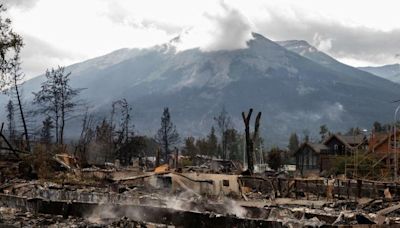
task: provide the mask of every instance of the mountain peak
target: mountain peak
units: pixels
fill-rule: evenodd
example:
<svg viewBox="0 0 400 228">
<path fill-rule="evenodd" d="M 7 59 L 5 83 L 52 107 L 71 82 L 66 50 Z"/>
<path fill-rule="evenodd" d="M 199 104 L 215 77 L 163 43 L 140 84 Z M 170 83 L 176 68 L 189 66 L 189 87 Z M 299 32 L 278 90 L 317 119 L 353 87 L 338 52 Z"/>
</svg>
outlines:
<svg viewBox="0 0 400 228">
<path fill-rule="evenodd" d="M 284 47 L 292 51 L 294 51 L 304 56 L 305 52 L 319 52 L 319 50 L 304 40 L 288 40 L 286 41 L 279 41 L 275 42 L 277 43 L 283 47 Z"/>
</svg>

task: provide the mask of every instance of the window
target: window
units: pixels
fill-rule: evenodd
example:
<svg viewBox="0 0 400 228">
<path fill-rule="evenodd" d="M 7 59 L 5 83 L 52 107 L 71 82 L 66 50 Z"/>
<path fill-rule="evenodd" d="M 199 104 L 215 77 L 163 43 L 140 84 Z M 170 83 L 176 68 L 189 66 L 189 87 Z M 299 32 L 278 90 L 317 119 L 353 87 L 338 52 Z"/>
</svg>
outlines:
<svg viewBox="0 0 400 228">
<path fill-rule="evenodd" d="M 223 186 L 228 187 L 229 187 L 229 180 L 223 180 Z"/>
<path fill-rule="evenodd" d="M 390 144 L 391 142 L 391 148 L 394 149 L 395 149 L 395 144 L 394 137 L 392 137 L 391 140 Z M 396 146 L 398 150 L 400 147 L 400 139 L 396 138 Z"/>
<path fill-rule="evenodd" d="M 336 155 L 338 152 L 339 146 L 336 144 L 335 143 L 333 149 L 334 147 L 334 154 Z"/>
</svg>

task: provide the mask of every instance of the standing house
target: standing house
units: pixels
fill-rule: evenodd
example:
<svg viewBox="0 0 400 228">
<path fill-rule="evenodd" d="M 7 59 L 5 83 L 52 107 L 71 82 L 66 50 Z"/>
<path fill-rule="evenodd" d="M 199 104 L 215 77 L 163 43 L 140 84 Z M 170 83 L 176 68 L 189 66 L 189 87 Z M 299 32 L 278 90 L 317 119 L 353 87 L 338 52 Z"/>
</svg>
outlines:
<svg viewBox="0 0 400 228">
<path fill-rule="evenodd" d="M 351 155 L 355 150 L 366 150 L 368 146 L 368 142 L 366 136 L 359 134 L 361 135 L 346 136 L 338 134 L 332 134 L 321 144 L 315 144 L 307 142 L 302 144 L 296 152 L 296 165 L 298 170 L 300 170 L 303 175 L 310 172 L 315 172 L 313 173 L 329 170 L 332 168 L 336 159 L 341 156 Z"/>
<path fill-rule="evenodd" d="M 369 142 L 369 151 L 375 155 L 379 160 L 381 165 L 382 164 L 387 166 L 385 167 L 393 167 L 394 163 L 394 156 L 395 150 L 397 153 L 399 158 L 400 156 L 400 131 L 397 131 L 396 139 L 397 143 L 396 142 L 397 151 L 395 148 L 395 140 L 394 133 L 392 132 L 384 132 L 376 133 L 374 132 L 371 136 Z"/>
<path fill-rule="evenodd" d="M 367 149 L 368 143 L 366 136 L 362 134 L 354 135 L 348 135 L 332 134 L 325 140 L 324 145 L 325 145 L 329 148 L 328 150 L 328 154 L 331 155 L 349 155 L 356 149 Z"/>
<path fill-rule="evenodd" d="M 326 153 L 328 149 L 324 144 L 315 144 L 308 142 L 304 142 L 296 152 L 295 154 L 296 160 L 296 165 L 297 169 L 301 172 L 302 175 L 310 173 L 317 173 L 321 172 L 321 164 L 320 159 L 322 154 Z"/>
<path fill-rule="evenodd" d="M 332 134 L 325 140 L 323 144 L 328 147 L 327 153 L 323 154 L 321 157 L 321 171 L 327 170 L 331 169 L 334 163 L 338 156 L 348 156 L 357 150 L 367 150 L 368 146 L 368 141 L 366 136 L 362 134 L 354 135 L 348 135 Z"/>
</svg>

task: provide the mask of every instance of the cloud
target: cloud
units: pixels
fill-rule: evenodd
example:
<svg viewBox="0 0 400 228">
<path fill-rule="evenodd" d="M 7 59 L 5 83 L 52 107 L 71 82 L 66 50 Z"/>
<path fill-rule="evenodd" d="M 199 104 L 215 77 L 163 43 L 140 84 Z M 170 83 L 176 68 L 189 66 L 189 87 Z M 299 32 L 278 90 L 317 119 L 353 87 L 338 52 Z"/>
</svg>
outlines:
<svg viewBox="0 0 400 228">
<path fill-rule="evenodd" d="M 328 6 L 310 1 L 299 3 L 292 1 L 273 1 L 269 2 L 257 1 L 250 5 L 237 1 L 215 1 L 212 5 L 192 3 L 188 4 L 184 1 L 172 0 L 166 5 L 159 6 L 166 9 L 161 12 L 156 10 L 151 14 L 142 12 L 153 12 L 146 4 L 136 4 L 128 5 L 125 1 L 113 0 L 108 7 L 108 17 L 115 23 L 127 25 L 140 29 L 156 29 L 164 31 L 169 35 L 180 34 L 179 51 L 197 47 L 204 51 L 229 50 L 246 47 L 246 41 L 251 38 L 251 31 L 258 32 L 269 38 L 277 40 L 300 39 L 306 40 L 322 51 L 326 52 L 332 56 L 348 63 L 363 64 L 385 64 L 400 61 L 396 57 L 400 52 L 400 47 L 397 43 L 400 37 L 400 30 L 389 21 L 384 23 L 380 20 L 370 20 L 370 13 L 380 8 L 379 4 L 366 6 L 369 13 L 358 12 L 348 16 L 350 8 L 345 10 L 343 15 L 336 10 L 345 2 L 328 2 Z M 390 14 L 394 13 L 387 7 L 383 7 Z M 181 6 L 184 10 L 174 9 Z M 350 4 L 354 8 L 358 4 Z M 365 25 L 375 26 L 369 28 Z M 197 8 L 194 12 L 192 8 Z"/>
<path fill-rule="evenodd" d="M 25 10 L 33 8 L 39 0 L 4 0 L 2 1 L 7 8 L 17 8 Z"/>
<path fill-rule="evenodd" d="M 162 19 L 157 19 L 157 17 L 140 17 L 133 13 L 127 8 L 122 5 L 120 1 L 113 0 L 115 1 L 109 1 L 107 9 L 104 15 L 110 19 L 114 23 L 123 25 L 127 25 L 137 29 L 159 29 L 164 31 L 169 34 L 178 33 L 183 30 L 183 26 L 175 25 L 171 23 L 163 21 Z"/>
<path fill-rule="evenodd" d="M 21 52 L 22 65 L 22 69 L 25 73 L 27 78 L 30 78 L 38 75 L 44 73 L 47 68 L 55 67 L 58 65 L 64 65 L 73 61 L 77 54 L 57 48 L 46 42 L 40 39 L 30 35 L 22 34 L 23 36 L 25 45 Z"/>
<path fill-rule="evenodd" d="M 142 1 L 138 0 L 81 0 L 6 0 L 5 4 L 17 10 L 10 10 L 15 30 L 22 33 L 30 34 L 64 50 L 70 50 L 84 55 L 83 60 L 105 54 L 119 48 L 132 47 L 144 48 L 163 43 L 180 34 L 179 50 L 198 47 L 203 51 L 228 50 L 246 47 L 246 41 L 252 38 L 250 32 L 258 32 L 273 40 L 303 39 L 336 58 L 345 62 L 381 64 L 399 62 L 400 46 L 397 41 L 400 40 L 400 29 L 397 22 L 399 18 L 396 7 L 396 2 L 385 4 L 378 2 L 363 4 L 363 10 L 359 10 L 359 4 L 343 0 L 321 2 L 310 0 L 299 1 L 289 0 L 273 0 L 269 1 L 255 0 L 250 4 L 240 0 L 219 1 L 155 0 Z M 66 58 L 62 54 L 61 60 Z"/>
<path fill-rule="evenodd" d="M 250 21 L 236 9 L 229 6 L 225 2 L 220 2 L 220 12 L 213 14 L 209 13 L 205 13 L 201 22 L 191 28 L 186 30 L 181 34 L 177 43 L 176 44 L 178 50 L 184 50 L 192 48 L 199 48 L 204 51 L 231 50 L 245 48 L 247 47 L 247 41 L 252 38 L 251 32 L 252 28 Z"/>
<path fill-rule="evenodd" d="M 318 49 L 322 51 L 327 52 L 332 48 L 332 39 L 328 38 L 326 39 L 322 37 L 322 36 L 317 33 L 316 33 L 313 38 L 313 45 Z"/>
<path fill-rule="evenodd" d="M 367 62 L 377 64 L 386 64 L 400 61 L 396 58 L 396 54 L 400 53 L 400 45 L 397 44 L 400 39 L 400 29 L 393 29 L 386 31 L 358 25 L 358 26 L 343 23 L 325 18 L 314 17 L 310 18 L 295 9 L 289 15 L 274 11 L 268 11 L 268 16 L 263 20 L 261 19 L 257 21 L 256 26 L 259 32 L 275 40 L 301 39 L 305 40 L 338 59 L 352 59 L 361 62 Z"/>
</svg>

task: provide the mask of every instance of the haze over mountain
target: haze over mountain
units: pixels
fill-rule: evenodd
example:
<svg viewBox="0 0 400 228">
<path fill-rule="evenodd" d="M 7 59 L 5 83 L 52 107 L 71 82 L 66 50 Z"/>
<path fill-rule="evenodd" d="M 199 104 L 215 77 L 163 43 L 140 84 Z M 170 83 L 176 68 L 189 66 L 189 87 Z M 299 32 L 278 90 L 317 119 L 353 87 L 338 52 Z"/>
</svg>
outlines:
<svg viewBox="0 0 400 228">
<path fill-rule="evenodd" d="M 392 81 L 398 83 L 400 83 L 400 64 L 388 64 L 390 65 L 386 65 L 375 67 L 359 67 L 359 69 L 373 74 L 378 76 Z"/>
<path fill-rule="evenodd" d="M 145 49 L 121 49 L 106 55 L 69 66 L 67 70 L 72 71 L 71 82 L 72 87 L 87 88 L 80 95 L 92 105 L 91 111 L 100 119 L 110 114 L 111 102 L 125 97 L 133 107 L 133 120 L 138 132 L 153 135 L 159 126 L 162 108 L 168 106 L 171 111 L 172 119 L 182 136 L 195 135 L 205 135 L 214 123 L 213 119 L 224 105 L 232 117 L 237 129 L 242 130 L 243 126 L 240 113 L 252 107 L 257 111 L 263 111 L 261 133 L 266 139 L 267 144 L 286 145 L 290 131 L 300 133 L 307 128 L 315 136 L 320 125 L 325 124 L 334 131 L 343 131 L 355 126 L 369 128 L 374 121 L 390 122 L 393 115 L 394 106 L 389 102 L 400 98 L 400 85 L 341 63 L 302 41 L 289 41 L 276 43 L 254 32 L 253 39 L 249 40 L 247 48 L 225 51 L 202 51 L 196 48 L 180 51 L 175 50 L 179 38 L 165 44 Z M 25 82 L 24 87 L 27 102 L 32 99 L 31 91 L 38 91 L 44 78 L 40 76 Z M 79 131 L 79 120 L 75 119 L 68 130 L 70 136 Z M 1 97 L 0 102 L 3 108 L 7 98 Z"/>
</svg>

